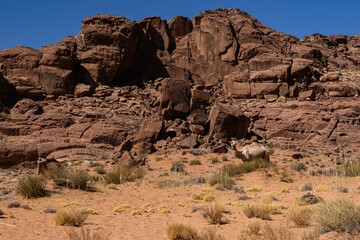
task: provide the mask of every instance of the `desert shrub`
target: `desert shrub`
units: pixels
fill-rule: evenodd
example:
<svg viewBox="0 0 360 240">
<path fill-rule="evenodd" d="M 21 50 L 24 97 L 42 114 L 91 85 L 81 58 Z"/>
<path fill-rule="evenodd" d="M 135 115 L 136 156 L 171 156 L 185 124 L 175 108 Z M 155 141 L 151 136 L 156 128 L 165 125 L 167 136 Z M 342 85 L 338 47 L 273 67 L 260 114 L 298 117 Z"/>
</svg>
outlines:
<svg viewBox="0 0 360 240">
<path fill-rule="evenodd" d="M 222 161 L 226 162 L 224 161 L 229 161 L 228 157 L 225 155 L 223 157 L 222 155 L 222 159 L 221 157 Z"/>
<path fill-rule="evenodd" d="M 346 162 L 344 165 L 337 168 L 337 172 L 340 176 L 341 175 L 352 177 L 360 176 L 360 162 L 358 161 L 349 161 L 351 162 Z"/>
<path fill-rule="evenodd" d="M 199 240 L 225 240 L 225 238 L 221 235 L 216 234 L 216 229 L 208 229 L 201 233 L 201 234 L 199 238 Z"/>
<path fill-rule="evenodd" d="M 223 223 L 222 218 L 223 218 L 223 214 L 225 211 L 225 207 L 223 204 L 216 202 L 206 207 L 205 210 L 204 217 L 206 217 L 210 224 L 219 224 Z"/>
<path fill-rule="evenodd" d="M 245 173 L 249 173 L 261 168 L 265 168 L 269 166 L 269 164 L 263 161 L 253 161 L 249 162 L 245 162 L 237 165 L 233 163 L 231 163 L 224 165 L 221 169 L 222 173 L 227 175 L 231 177 L 240 175 Z"/>
<path fill-rule="evenodd" d="M 259 218 L 265 220 L 269 220 L 271 219 L 270 215 L 275 214 L 279 214 L 282 212 L 281 211 L 280 207 L 276 204 L 266 204 L 262 205 L 252 204 L 248 204 L 244 206 L 243 211 L 245 215 L 249 218 L 253 218 L 254 217 Z"/>
<path fill-rule="evenodd" d="M 203 197 L 203 201 L 206 202 L 211 202 L 215 200 L 215 197 L 213 195 L 207 194 Z"/>
<path fill-rule="evenodd" d="M 295 163 L 297 164 L 292 164 L 290 167 L 295 170 L 300 172 L 301 170 L 305 170 L 307 169 L 305 164 L 303 163 Z"/>
<path fill-rule="evenodd" d="M 47 178 L 52 179 L 57 186 L 67 186 L 67 181 L 69 173 L 69 172 L 65 165 L 61 164 L 62 165 L 50 165 L 47 170 L 45 175 L 46 175 Z"/>
<path fill-rule="evenodd" d="M 290 191 L 290 189 L 285 187 L 281 189 L 280 192 L 283 193 L 289 193 Z"/>
<path fill-rule="evenodd" d="M 118 168 L 115 168 L 111 171 L 105 174 L 104 179 L 105 183 L 108 184 L 120 184 L 121 182 L 121 171 L 120 167 L 116 167 Z"/>
<path fill-rule="evenodd" d="M 90 176 L 86 171 L 82 170 L 73 170 L 69 172 L 68 179 L 68 186 L 71 188 L 76 189 L 87 190 L 88 186 L 88 182 L 90 181 Z"/>
<path fill-rule="evenodd" d="M 188 224 L 180 223 L 170 223 L 172 224 L 168 224 L 165 230 L 165 235 L 167 240 L 198 240 L 199 238 L 199 236 L 197 230 L 192 226 Z"/>
<path fill-rule="evenodd" d="M 182 161 L 175 161 L 177 162 L 173 162 L 171 167 L 170 170 L 170 171 L 175 172 L 184 172 L 184 165 Z"/>
<path fill-rule="evenodd" d="M 95 168 L 95 172 L 101 175 L 105 174 L 106 173 L 105 168 L 104 166 L 98 166 Z"/>
<path fill-rule="evenodd" d="M 268 224 L 265 224 L 262 231 L 263 234 L 262 239 L 265 240 L 291 240 L 296 239 L 295 235 L 291 232 L 285 227 L 273 227 Z"/>
<path fill-rule="evenodd" d="M 203 194 L 199 193 L 193 193 L 191 196 L 192 199 L 195 200 L 203 200 L 204 196 Z"/>
<path fill-rule="evenodd" d="M 97 167 L 102 166 L 104 165 L 98 162 L 91 162 L 89 165 L 89 167 Z"/>
<path fill-rule="evenodd" d="M 287 172 L 283 171 L 280 175 L 280 181 L 283 182 L 289 183 L 293 183 L 293 179 Z"/>
<path fill-rule="evenodd" d="M 138 210 L 134 210 L 130 212 L 129 215 L 133 216 L 140 215 L 141 215 L 141 212 Z"/>
<path fill-rule="evenodd" d="M 130 206 L 126 204 L 121 204 L 119 205 L 112 210 L 115 212 L 119 212 L 120 213 L 125 211 L 126 209 L 130 208 Z"/>
<path fill-rule="evenodd" d="M 45 195 L 45 186 L 46 184 L 44 178 L 40 176 L 35 175 L 31 175 L 19 180 L 17 187 L 17 192 L 21 194 L 23 197 L 30 198 L 34 198 L 41 197 Z"/>
<path fill-rule="evenodd" d="M 351 233 L 356 232 L 360 230 L 360 208 L 355 205 L 354 203 L 349 200 L 345 199 L 338 199 L 328 202 L 324 202 L 320 203 L 315 207 L 314 212 L 314 221 L 317 225 L 320 230 L 326 232 L 330 231 L 345 232 Z"/>
<path fill-rule="evenodd" d="M 194 159 L 196 160 L 192 160 L 190 161 L 190 165 L 201 165 L 202 164 L 200 160 L 198 159 Z"/>
<path fill-rule="evenodd" d="M 264 194 L 261 200 L 262 200 L 262 202 L 267 204 L 271 203 L 275 201 L 279 201 L 278 200 L 275 195 L 271 193 L 266 193 L 268 194 Z"/>
<path fill-rule="evenodd" d="M 142 178 L 145 174 L 144 170 L 139 166 L 122 165 L 121 167 L 116 167 L 116 168 L 104 175 L 104 180 L 106 184 L 112 184 L 110 183 L 117 184 L 128 182 L 126 181 L 132 182 Z"/>
<path fill-rule="evenodd" d="M 89 229 L 86 229 L 86 230 L 83 228 L 78 232 L 73 229 L 66 231 L 67 236 L 69 240 L 109 240 L 110 238 L 110 233 L 105 232 L 100 230 L 100 231 L 93 232 L 92 235 Z"/>
<path fill-rule="evenodd" d="M 227 175 L 220 173 L 221 174 L 216 174 L 210 177 L 209 180 L 209 184 L 212 186 L 216 184 L 218 184 L 222 187 L 226 188 L 227 189 L 231 189 L 232 187 L 235 183 L 233 179 Z"/>
<path fill-rule="evenodd" d="M 310 225 L 311 223 L 312 210 L 309 208 L 302 208 L 304 209 L 294 210 L 290 211 L 289 216 L 289 218 L 296 226 L 301 227 L 305 227 Z"/>
<path fill-rule="evenodd" d="M 89 213 L 84 212 L 80 211 L 69 210 L 65 210 L 56 214 L 55 219 L 55 224 L 59 226 L 81 226 L 87 218 L 89 214 Z"/>
<path fill-rule="evenodd" d="M 144 169 L 139 166 L 136 166 L 124 165 L 119 169 L 121 169 L 121 173 L 123 181 L 132 182 L 133 182 L 140 179 L 144 177 L 145 173 Z"/>
<path fill-rule="evenodd" d="M 319 240 L 320 233 L 318 231 L 310 230 L 311 231 L 306 231 L 302 232 L 301 236 L 300 237 L 301 240 Z"/>
<path fill-rule="evenodd" d="M 219 161 L 218 157 L 211 157 L 210 156 L 209 161 L 211 164 L 215 164 L 219 163 Z"/>
<path fill-rule="evenodd" d="M 259 233 L 261 229 L 261 227 L 259 223 L 257 222 L 249 224 L 247 229 L 246 232 L 249 235 L 259 235 Z"/>
<path fill-rule="evenodd" d="M 244 191 L 249 192 L 261 192 L 262 190 L 263 189 L 259 186 L 252 186 L 245 188 Z"/>
<path fill-rule="evenodd" d="M 239 167 L 240 166 L 233 163 L 229 163 L 229 164 L 224 165 L 221 169 L 222 174 L 224 175 L 228 175 L 230 177 L 236 176 L 241 174 L 242 173 L 243 173 Z"/>
</svg>

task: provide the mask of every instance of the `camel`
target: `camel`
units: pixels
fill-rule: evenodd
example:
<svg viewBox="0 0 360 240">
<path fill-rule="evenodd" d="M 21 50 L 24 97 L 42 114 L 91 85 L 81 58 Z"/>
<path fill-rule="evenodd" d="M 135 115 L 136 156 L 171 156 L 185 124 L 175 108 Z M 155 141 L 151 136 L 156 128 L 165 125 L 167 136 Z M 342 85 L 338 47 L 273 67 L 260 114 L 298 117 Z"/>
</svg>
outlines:
<svg viewBox="0 0 360 240">
<path fill-rule="evenodd" d="M 263 160 L 268 163 L 270 162 L 270 157 L 269 150 L 265 147 L 264 146 L 254 142 L 249 145 L 244 146 L 240 151 L 237 150 L 235 141 L 231 141 L 231 146 L 234 151 L 235 158 L 236 157 L 242 159 L 243 162 L 247 162 L 255 160 Z"/>
</svg>

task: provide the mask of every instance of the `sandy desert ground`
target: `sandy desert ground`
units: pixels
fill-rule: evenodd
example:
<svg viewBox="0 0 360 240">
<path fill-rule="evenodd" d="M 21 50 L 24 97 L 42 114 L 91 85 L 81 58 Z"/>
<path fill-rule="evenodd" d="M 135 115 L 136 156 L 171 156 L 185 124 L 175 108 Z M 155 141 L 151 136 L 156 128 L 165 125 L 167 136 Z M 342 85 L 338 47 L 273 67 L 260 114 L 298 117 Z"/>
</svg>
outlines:
<svg viewBox="0 0 360 240">
<path fill-rule="evenodd" d="M 239 239 L 247 235 L 248 225 L 257 222 L 262 225 L 267 223 L 273 226 L 280 226 L 288 228 L 300 239 L 301 233 L 310 231 L 317 226 L 311 226 L 303 228 L 296 227 L 289 219 L 288 215 L 291 210 L 307 207 L 296 204 L 295 199 L 309 192 L 321 197 L 326 201 L 338 198 L 347 198 L 359 203 L 359 177 L 326 176 L 322 173 L 315 176 L 310 176 L 309 172 L 319 169 L 325 170 L 335 166 L 329 164 L 335 155 L 325 156 L 323 151 L 316 151 L 316 149 L 302 149 L 303 159 L 295 160 L 290 156 L 299 152 L 278 147 L 271 157 L 271 162 L 276 163 L 276 167 L 261 169 L 235 177 L 236 187 L 230 190 L 212 186 L 207 183 L 191 184 L 187 180 L 201 177 L 208 178 L 224 165 L 230 163 L 238 163 L 242 161 L 235 158 L 232 152 L 225 154 L 203 154 L 198 156 L 180 151 L 174 154 L 162 155 L 149 155 L 145 166 L 146 174 L 142 180 L 117 185 L 115 189 L 110 189 L 100 182 L 95 183 L 95 192 L 90 192 L 65 188 L 55 188 L 49 180 L 46 187 L 50 194 L 45 197 L 33 199 L 25 199 L 19 195 L 0 201 L 0 209 L 5 213 L 0 220 L 0 239 L 65 239 L 70 228 L 80 231 L 80 227 L 72 227 L 56 226 L 54 221 L 55 213 L 43 213 L 45 206 L 56 208 L 58 212 L 64 209 L 77 209 L 90 208 L 95 212 L 86 219 L 83 228 L 93 232 L 102 231 L 110 234 L 110 239 L 165 239 L 164 230 L 167 224 L 175 222 L 189 223 L 197 228 L 200 232 L 210 228 L 215 228 L 217 232 L 227 239 Z M 225 204 L 224 224 L 212 225 L 202 216 L 202 210 L 193 211 L 201 206 L 205 206 L 212 203 L 192 199 L 193 193 L 202 193 L 214 196 L 214 201 Z M 258 218 L 249 218 L 244 214 L 243 209 L 246 204 L 267 202 L 270 195 L 276 198 L 274 202 L 283 208 L 280 214 L 271 215 L 271 220 L 262 220 Z M 3 190 L 15 188 L 19 176 L 34 170 L 26 170 L 12 168 L 1 170 L 3 177 Z M 179 160 L 184 161 L 184 169 L 188 174 L 170 172 L 172 163 Z M 7 204 L 15 199 L 22 204 L 28 204 L 33 210 L 28 210 L 21 208 L 6 208 Z M 88 169 L 92 175 L 97 175 L 94 171 L 94 167 L 89 167 L 89 162 L 81 162 L 76 168 Z M 290 165 L 302 162 L 308 170 L 295 171 Z M 321 239 L 339 239 L 335 233 L 327 233 Z M 121 214 L 112 210 L 122 204 L 128 205 Z M 313 190 L 301 191 L 301 185 L 311 183 Z M 110 160 L 100 160 L 110 171 L 113 167 Z M 190 161 L 196 159 L 200 160 L 202 165 L 189 165 Z M 137 209 L 142 214 L 133 216 L 129 213 Z M 238 200 L 239 196 L 248 196 L 249 200 Z M 339 191 L 339 186 L 348 189 L 347 193 Z M 289 178 L 288 182 L 280 181 L 283 176 Z"/>
</svg>

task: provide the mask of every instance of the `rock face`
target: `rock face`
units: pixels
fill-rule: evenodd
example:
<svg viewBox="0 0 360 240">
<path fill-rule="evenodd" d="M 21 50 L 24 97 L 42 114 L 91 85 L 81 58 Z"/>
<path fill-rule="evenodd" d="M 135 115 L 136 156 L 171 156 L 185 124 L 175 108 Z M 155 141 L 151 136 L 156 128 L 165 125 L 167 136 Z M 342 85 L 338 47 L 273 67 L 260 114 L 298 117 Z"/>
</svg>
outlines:
<svg viewBox="0 0 360 240">
<path fill-rule="evenodd" d="M 237 9 L 218 9 L 213 11 L 204 11 L 192 19 L 176 16 L 168 22 L 158 17 L 151 17 L 138 21 L 131 21 L 123 17 L 114 15 L 96 15 L 83 20 L 79 35 L 67 37 L 58 43 L 44 46 L 37 50 L 27 47 L 16 47 L 0 51 L 0 164 L 12 164 L 24 161 L 35 161 L 38 157 L 55 159 L 59 161 L 79 159 L 94 161 L 99 158 L 113 156 L 119 158 L 126 151 L 134 155 L 179 148 L 197 148 L 200 144 L 211 152 L 226 152 L 226 138 L 263 138 L 294 143 L 327 144 L 333 142 L 359 146 L 360 42 L 360 34 L 352 36 L 336 35 L 332 36 L 312 35 L 300 40 L 293 36 L 281 33 L 262 24 L 248 14 Z"/>
<path fill-rule="evenodd" d="M 215 105 L 211 110 L 209 118 L 210 118 L 210 126 L 209 135 L 212 136 L 216 134 L 218 137 L 216 138 L 225 138 L 230 139 L 231 137 L 240 138 L 244 138 L 248 133 L 249 122 L 249 118 L 242 113 L 240 109 L 231 106 L 221 105 Z"/>
<path fill-rule="evenodd" d="M 15 103 L 16 99 L 16 91 L 15 87 L 11 84 L 3 77 L 1 73 L 0 74 L 0 103 L 2 103 L 5 105 L 10 107 L 11 106 Z"/>
<path fill-rule="evenodd" d="M 332 77 L 344 70 L 357 70 L 360 63 L 359 35 L 351 36 L 338 35 L 326 37 L 318 34 L 313 35 L 300 40 L 293 36 L 277 32 L 269 27 L 265 26 L 245 12 L 235 9 L 219 9 L 212 11 L 204 11 L 191 20 L 185 17 L 177 16 L 168 22 L 157 17 L 150 17 L 137 22 L 131 21 L 123 17 L 114 15 L 96 15 L 83 20 L 80 33 L 73 37 L 67 37 L 57 44 L 47 45 L 37 50 L 25 47 L 17 47 L 0 51 L 0 71 L 16 88 L 20 96 L 29 98 L 42 97 L 44 93 L 56 96 L 73 93 L 77 84 L 82 83 L 93 86 L 108 84 L 114 85 L 139 84 L 139 80 L 154 80 L 160 77 L 170 77 L 175 80 L 191 81 L 199 85 L 214 86 L 222 83 L 226 95 L 236 98 L 267 98 L 273 96 L 290 96 L 289 89 L 299 83 L 299 91 L 307 91 L 310 83 L 329 79 L 342 80 L 345 76 Z"/>
</svg>

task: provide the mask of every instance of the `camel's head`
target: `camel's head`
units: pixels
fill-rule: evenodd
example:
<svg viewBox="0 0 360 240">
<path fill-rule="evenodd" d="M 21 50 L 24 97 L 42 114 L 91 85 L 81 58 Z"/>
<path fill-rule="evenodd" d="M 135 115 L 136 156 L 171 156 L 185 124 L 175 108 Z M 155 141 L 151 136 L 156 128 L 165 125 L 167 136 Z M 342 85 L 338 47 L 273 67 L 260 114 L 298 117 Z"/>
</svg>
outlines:
<svg viewBox="0 0 360 240">
<path fill-rule="evenodd" d="M 235 141 L 230 141 L 230 145 L 232 149 L 233 148 L 236 146 L 237 142 Z"/>
</svg>

